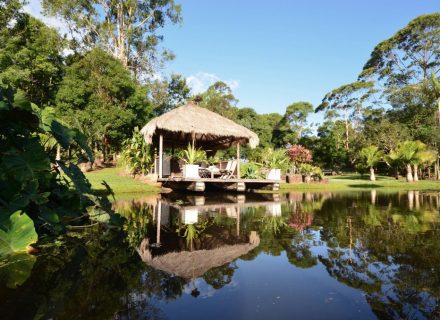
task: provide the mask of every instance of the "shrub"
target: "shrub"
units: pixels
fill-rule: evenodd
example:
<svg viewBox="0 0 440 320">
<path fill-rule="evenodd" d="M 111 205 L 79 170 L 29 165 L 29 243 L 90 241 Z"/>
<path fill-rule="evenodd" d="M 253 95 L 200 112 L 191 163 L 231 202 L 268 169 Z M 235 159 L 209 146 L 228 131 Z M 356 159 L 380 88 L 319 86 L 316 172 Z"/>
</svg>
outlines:
<svg viewBox="0 0 440 320">
<path fill-rule="evenodd" d="M 153 158 L 154 158 L 151 154 L 150 146 L 145 142 L 144 138 L 140 132 L 138 127 L 135 127 L 132 138 L 125 140 L 123 144 L 123 150 L 121 153 L 121 163 L 129 170 L 131 174 L 148 174 L 151 167 L 153 163 Z"/>
</svg>

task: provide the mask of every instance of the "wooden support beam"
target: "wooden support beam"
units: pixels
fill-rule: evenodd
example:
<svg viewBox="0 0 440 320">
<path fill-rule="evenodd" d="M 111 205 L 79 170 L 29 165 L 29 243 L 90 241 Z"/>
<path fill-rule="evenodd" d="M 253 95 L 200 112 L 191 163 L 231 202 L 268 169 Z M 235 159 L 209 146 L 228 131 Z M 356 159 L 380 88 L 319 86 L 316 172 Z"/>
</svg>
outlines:
<svg viewBox="0 0 440 320">
<path fill-rule="evenodd" d="M 159 139 L 159 179 L 163 178 L 162 177 L 163 171 L 163 136 L 164 135 L 160 134 Z"/>
<path fill-rule="evenodd" d="M 240 144 L 238 141 L 237 146 L 237 168 L 236 166 L 237 174 L 237 179 L 240 179 Z"/>
</svg>

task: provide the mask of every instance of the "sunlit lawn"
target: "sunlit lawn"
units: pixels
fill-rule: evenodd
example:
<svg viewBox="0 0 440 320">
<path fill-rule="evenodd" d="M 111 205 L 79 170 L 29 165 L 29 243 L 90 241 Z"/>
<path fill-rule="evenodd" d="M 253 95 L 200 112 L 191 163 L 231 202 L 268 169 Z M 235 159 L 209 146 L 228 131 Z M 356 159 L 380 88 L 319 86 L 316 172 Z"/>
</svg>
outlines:
<svg viewBox="0 0 440 320">
<path fill-rule="evenodd" d="M 126 176 L 118 175 L 121 169 L 117 168 L 106 168 L 104 169 L 98 170 L 91 172 L 85 174 L 91 183 L 94 190 L 101 193 L 105 193 L 106 187 L 102 185 L 102 181 L 105 181 L 112 189 L 115 195 L 116 199 L 140 197 L 150 194 L 159 192 L 160 188 L 134 179 L 130 177 Z"/>
<path fill-rule="evenodd" d="M 296 184 L 281 183 L 281 191 L 296 190 L 317 190 L 315 191 L 336 190 L 344 191 L 351 190 L 363 190 L 375 188 L 383 190 L 435 190 L 440 191 L 440 182 L 422 180 L 418 182 L 411 183 L 407 183 L 404 178 L 397 180 L 393 177 L 383 176 L 377 176 L 377 181 L 370 181 L 367 175 L 363 177 L 357 174 L 348 174 L 329 178 L 329 183 L 325 184 L 306 184 L 302 183 Z M 102 185 L 102 181 L 106 181 L 113 191 L 117 200 L 142 197 L 154 193 L 160 192 L 160 188 L 150 184 L 144 183 L 127 176 L 118 175 L 121 169 L 117 168 L 107 168 L 87 173 L 85 174 L 91 183 L 94 190 L 100 193 L 105 193 L 106 189 L 104 185 Z"/>
<path fill-rule="evenodd" d="M 281 189 L 289 190 L 292 189 L 298 190 L 303 189 L 336 190 L 356 190 L 376 188 L 381 189 L 417 190 L 436 190 L 440 191 L 440 182 L 434 181 L 421 180 L 417 182 L 411 183 L 406 182 L 402 176 L 398 181 L 394 177 L 384 176 L 377 176 L 375 181 L 370 181 L 368 176 L 362 176 L 358 174 L 347 174 L 342 176 L 329 177 L 329 183 L 325 184 L 306 184 L 302 183 L 298 184 L 293 184 L 281 183 Z"/>
</svg>

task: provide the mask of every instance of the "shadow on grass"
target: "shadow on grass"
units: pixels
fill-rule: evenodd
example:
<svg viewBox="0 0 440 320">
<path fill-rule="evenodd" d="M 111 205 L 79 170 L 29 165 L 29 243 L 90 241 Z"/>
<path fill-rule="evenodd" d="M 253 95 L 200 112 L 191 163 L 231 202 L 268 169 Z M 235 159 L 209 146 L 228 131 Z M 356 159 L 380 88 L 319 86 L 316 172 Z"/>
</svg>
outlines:
<svg viewBox="0 0 440 320">
<path fill-rule="evenodd" d="M 348 187 L 355 188 L 382 188 L 385 186 L 374 184 L 355 184 L 357 185 L 350 184 L 352 185 L 348 185 Z"/>
<path fill-rule="evenodd" d="M 369 176 L 351 175 L 347 175 L 349 176 L 334 176 L 333 175 L 332 180 L 355 180 L 366 181 L 370 181 Z M 388 177 L 376 176 L 376 180 L 379 181 L 386 181 L 395 180 L 391 178 L 393 177 Z"/>
</svg>

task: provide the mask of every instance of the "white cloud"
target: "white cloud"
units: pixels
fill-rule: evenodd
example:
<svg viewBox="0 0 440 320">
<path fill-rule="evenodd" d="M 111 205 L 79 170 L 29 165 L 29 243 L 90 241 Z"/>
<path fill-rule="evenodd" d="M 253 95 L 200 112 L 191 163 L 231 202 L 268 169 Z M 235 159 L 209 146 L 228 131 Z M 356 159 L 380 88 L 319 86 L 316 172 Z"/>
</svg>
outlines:
<svg viewBox="0 0 440 320">
<path fill-rule="evenodd" d="M 239 80 L 221 80 L 217 75 L 205 72 L 198 72 L 197 74 L 187 77 L 186 80 L 188 84 L 191 88 L 193 94 L 198 94 L 206 91 L 208 87 L 218 81 L 223 81 L 233 90 L 239 87 Z"/>
<path fill-rule="evenodd" d="M 28 4 L 26 4 L 23 8 L 24 12 L 25 12 L 44 22 L 47 25 L 56 29 L 62 34 L 67 34 L 69 33 L 68 28 L 64 22 L 54 17 L 47 17 L 42 14 L 42 10 L 41 1 L 39 0 L 30 0 Z"/>
</svg>

